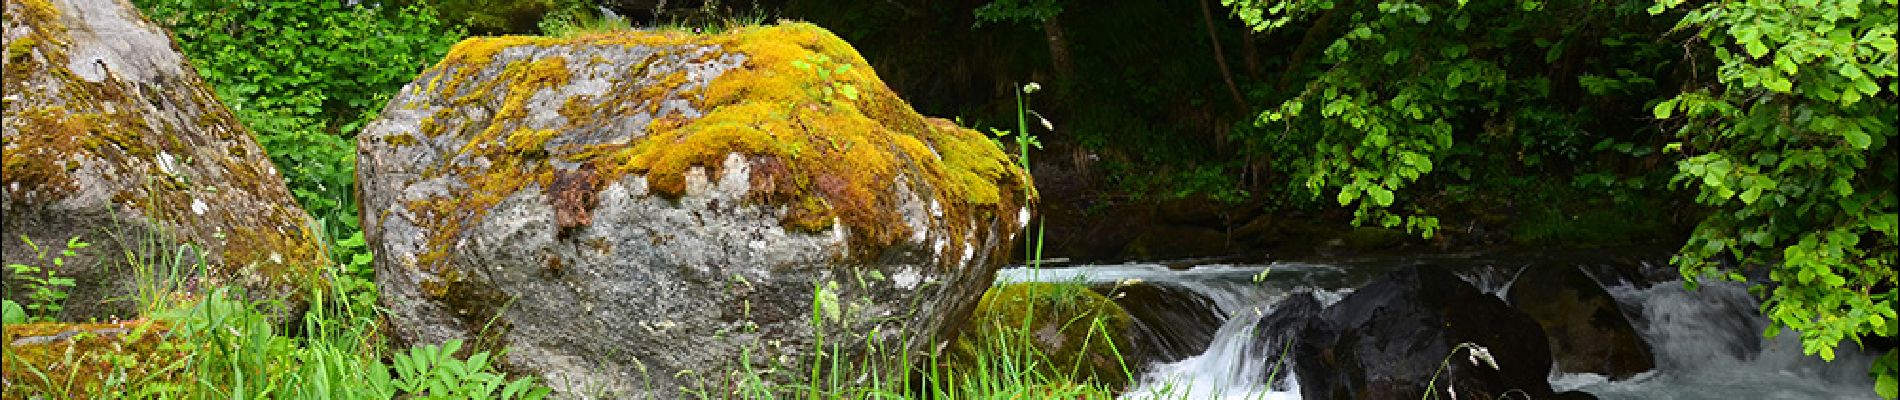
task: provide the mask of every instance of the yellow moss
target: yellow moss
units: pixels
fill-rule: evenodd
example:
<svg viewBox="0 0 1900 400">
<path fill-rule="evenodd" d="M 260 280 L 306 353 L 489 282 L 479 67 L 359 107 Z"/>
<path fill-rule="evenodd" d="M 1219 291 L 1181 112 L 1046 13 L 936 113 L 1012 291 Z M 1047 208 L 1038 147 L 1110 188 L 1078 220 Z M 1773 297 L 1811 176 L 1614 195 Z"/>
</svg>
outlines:
<svg viewBox="0 0 1900 400">
<path fill-rule="evenodd" d="M 520 154 L 529 154 L 536 153 L 545 154 L 544 146 L 553 136 L 557 132 L 549 129 L 533 129 L 521 128 L 510 134 L 507 140 L 507 148 Z"/>
<path fill-rule="evenodd" d="M 6 46 L 6 56 L 9 61 L 14 61 L 30 54 L 37 43 L 37 40 L 30 36 L 26 36 L 16 40 Z"/>
<path fill-rule="evenodd" d="M 61 15 L 61 11 L 47 0 L 17 0 L 16 6 L 10 6 L 6 8 L 19 7 L 20 13 L 26 18 L 26 22 L 34 24 L 56 24 Z"/>
<path fill-rule="evenodd" d="M 747 27 L 709 36 L 647 31 L 592 34 L 568 39 L 518 38 L 473 39 L 457 45 L 448 58 L 428 73 L 430 83 L 447 80 L 437 92 L 459 107 L 480 104 L 497 111 L 487 120 L 459 130 L 478 129 L 458 152 L 490 162 L 486 170 L 444 166 L 438 173 L 465 178 L 470 188 L 454 202 L 420 200 L 409 204 L 433 224 L 432 249 L 450 245 L 467 213 L 478 213 L 528 184 L 547 185 L 553 170 L 539 155 L 596 166 L 602 181 L 614 181 L 627 174 L 643 174 L 654 192 L 670 197 L 685 194 L 685 173 L 699 167 L 715 174 L 730 153 L 773 164 L 771 190 L 753 192 L 755 200 L 787 205 L 786 227 L 804 231 L 821 231 L 838 221 L 849 227 L 853 245 L 878 250 L 909 236 L 909 228 L 898 213 L 895 183 L 901 174 L 923 197 L 942 199 L 943 218 L 932 221 L 951 238 L 952 247 L 943 254 L 961 254 L 971 221 L 1015 230 L 1016 209 L 1033 200 L 1028 179 L 986 136 L 941 120 L 924 119 L 886 87 L 859 53 L 833 34 L 810 24 L 792 23 L 773 26 Z M 569 70 L 557 56 L 510 62 L 493 81 L 464 82 L 496 62 L 495 55 L 514 46 L 656 46 L 662 53 L 704 45 L 721 50 L 697 55 L 705 61 L 727 54 L 743 54 L 745 62 L 692 91 L 681 90 L 689 78 L 682 70 L 659 76 L 648 72 L 648 64 L 662 57 L 657 53 L 633 68 L 628 77 L 646 82 L 633 90 L 569 98 L 559 109 L 564 127 L 522 127 L 527 100 L 538 90 L 565 84 Z M 640 140 L 557 149 L 547 148 L 553 132 L 598 128 L 602 119 L 658 110 L 660 99 L 686 99 L 703 114 L 692 120 L 676 114 L 653 116 Z M 422 133 L 433 136 L 450 109 L 422 121 Z M 440 261 L 441 254 L 424 255 L 424 265 Z M 762 184 L 755 163 L 754 186 Z M 877 251 L 851 252 L 874 256 Z"/>
<path fill-rule="evenodd" d="M 383 139 L 388 143 L 395 146 L 410 146 L 416 144 L 417 141 L 414 135 L 406 134 L 398 134 L 387 137 Z"/>
</svg>

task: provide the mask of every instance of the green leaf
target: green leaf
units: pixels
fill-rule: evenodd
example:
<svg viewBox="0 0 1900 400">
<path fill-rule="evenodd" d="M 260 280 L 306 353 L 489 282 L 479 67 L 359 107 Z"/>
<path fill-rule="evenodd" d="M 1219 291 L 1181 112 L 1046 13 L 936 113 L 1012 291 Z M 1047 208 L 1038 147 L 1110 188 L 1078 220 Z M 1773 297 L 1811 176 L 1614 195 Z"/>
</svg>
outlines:
<svg viewBox="0 0 1900 400">
<path fill-rule="evenodd" d="M 27 322 L 27 313 L 23 307 L 18 303 L 12 300 L 0 300 L 0 323 L 9 324 L 20 324 Z"/>
<path fill-rule="evenodd" d="M 1751 58 L 1759 58 L 1765 55 L 1768 51 L 1767 45 L 1758 40 L 1744 40 L 1744 49 Z"/>
<path fill-rule="evenodd" d="M 1900 395 L 1900 380 L 1897 380 L 1895 375 L 1886 374 L 1878 376 L 1875 386 L 1875 391 L 1878 396 L 1887 399 L 1893 399 Z"/>
<path fill-rule="evenodd" d="M 1666 119 L 1670 118 L 1679 99 L 1677 98 L 1674 98 L 1657 103 L 1653 110 L 1653 113 L 1656 119 Z"/>
<path fill-rule="evenodd" d="M 1841 133 L 1848 143 L 1857 149 L 1862 150 L 1868 149 L 1872 143 L 1872 138 L 1866 132 L 1859 129 L 1846 129 Z"/>
<path fill-rule="evenodd" d="M 1394 193 L 1391 191 L 1381 186 L 1374 185 L 1367 187 L 1367 195 L 1372 200 L 1374 205 L 1382 207 L 1390 206 L 1394 200 Z"/>
</svg>

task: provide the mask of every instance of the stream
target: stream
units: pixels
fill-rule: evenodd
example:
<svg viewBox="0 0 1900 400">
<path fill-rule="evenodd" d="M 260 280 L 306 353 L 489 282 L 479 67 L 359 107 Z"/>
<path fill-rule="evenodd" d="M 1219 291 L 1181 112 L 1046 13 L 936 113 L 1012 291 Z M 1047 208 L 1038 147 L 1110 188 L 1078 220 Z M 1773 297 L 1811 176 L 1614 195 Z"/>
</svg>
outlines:
<svg viewBox="0 0 1900 400">
<path fill-rule="evenodd" d="M 1170 356 L 1178 361 L 1141 365 L 1137 384 L 1122 397 L 1130 399 L 1300 399 L 1297 379 L 1288 371 L 1275 371 L 1251 329 L 1283 299 L 1294 292 L 1311 292 L 1322 303 L 1330 306 L 1367 281 L 1402 266 L 1429 263 L 1447 266 L 1479 289 L 1502 297 L 1519 270 L 1534 263 L 1549 264 L 1561 255 L 1472 256 L 1468 255 L 1262 263 L 1184 262 L 1006 268 L 997 273 L 997 282 L 1085 282 L 1098 289 L 1146 283 L 1200 294 L 1171 300 L 1204 303 L 1182 305 L 1212 309 L 1219 317 L 1218 327 L 1180 321 L 1141 321 L 1137 323 L 1164 336 L 1213 335 L 1203 352 Z M 1788 330 L 1772 340 L 1760 337 L 1768 321 L 1757 312 L 1759 304 L 1742 283 L 1708 280 L 1696 291 L 1686 291 L 1672 268 L 1659 261 L 1625 259 L 1614 261 L 1557 261 L 1579 266 L 1589 263 L 1619 262 L 1646 271 L 1654 283 L 1603 282 L 1603 286 L 1617 301 L 1640 336 L 1651 346 L 1656 368 L 1619 381 L 1598 374 L 1551 372 L 1550 383 L 1557 391 L 1578 390 L 1606 399 L 1875 399 L 1867 369 L 1874 357 L 1848 342 L 1839 348 L 1834 363 L 1802 354 L 1798 335 Z M 1268 375 L 1289 377 L 1266 382 Z"/>
</svg>

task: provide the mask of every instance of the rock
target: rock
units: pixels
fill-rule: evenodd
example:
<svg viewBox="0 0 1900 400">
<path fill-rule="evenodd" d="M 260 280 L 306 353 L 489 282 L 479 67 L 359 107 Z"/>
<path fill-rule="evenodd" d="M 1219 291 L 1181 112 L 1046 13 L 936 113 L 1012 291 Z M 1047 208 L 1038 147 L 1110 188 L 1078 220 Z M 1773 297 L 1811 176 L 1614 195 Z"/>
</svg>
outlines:
<svg viewBox="0 0 1900 400">
<path fill-rule="evenodd" d="M 1598 373 L 1617 381 L 1654 368 L 1652 352 L 1626 317 L 1615 299 L 1592 278 L 1576 267 L 1551 265 L 1532 265 L 1521 272 L 1508 292 L 1510 303 L 1516 308 L 1538 321 L 1546 333 L 1559 371 Z"/>
<path fill-rule="evenodd" d="M 1290 390 L 1288 377 L 1292 375 L 1296 364 L 1295 355 L 1299 353 L 1302 335 L 1320 324 L 1324 307 L 1310 292 L 1301 292 L 1289 296 L 1274 305 L 1271 313 L 1261 318 L 1255 326 L 1255 353 L 1268 360 L 1270 366 L 1264 371 L 1267 375 L 1263 380 L 1270 383 L 1275 390 Z"/>
<path fill-rule="evenodd" d="M 0 377 L 6 384 L 0 387 L 0 397 L 12 399 L 43 398 L 108 398 L 125 396 L 126 382 L 141 382 L 152 387 L 168 384 L 181 385 L 190 381 L 174 361 L 190 356 L 187 345 L 169 337 L 170 327 L 167 323 L 147 320 L 92 324 L 49 323 L 7 324 L 0 336 L 0 345 L 4 345 L 6 356 L 0 360 Z"/>
<path fill-rule="evenodd" d="M 1131 366 L 1137 366 L 1178 361 L 1204 352 L 1225 320 L 1212 300 L 1197 292 L 1176 286 L 1150 282 L 1127 284 L 1093 288 L 1113 300 L 1132 317 L 1131 349 L 1126 352 Z"/>
<path fill-rule="evenodd" d="M 246 289 L 253 300 L 283 300 L 285 317 L 305 307 L 303 297 L 328 262 L 310 217 L 298 205 L 250 132 L 221 104 L 172 43 L 168 33 L 139 14 L 131 4 L 118 0 L 5 0 L 4 123 L 0 123 L 4 160 L 0 175 L 5 219 L 0 228 L 5 263 L 36 265 L 74 279 L 61 320 L 128 318 L 137 313 L 135 268 L 157 268 L 162 283 L 170 266 L 189 272 L 201 256 L 209 278 L 188 286 L 235 285 Z M 11 271 L 0 272 L 7 298 L 26 303 L 27 294 Z M 54 266 L 51 260 L 74 237 L 92 244 Z M 48 255 L 43 261 L 20 239 L 27 236 Z M 129 254 L 139 259 L 138 266 L 125 265 Z"/>
<path fill-rule="evenodd" d="M 466 40 L 394 97 L 382 115 L 359 135 L 359 192 L 391 335 L 401 343 L 437 343 L 461 337 L 508 348 L 502 367 L 542 378 L 559 392 L 617 398 L 676 398 L 701 389 L 723 394 L 740 375 L 770 384 L 806 383 L 822 349 L 840 363 L 884 363 L 940 348 L 976 304 L 1028 216 L 1030 178 L 984 135 L 940 119 L 923 118 L 889 90 L 848 44 L 814 25 L 790 23 L 698 36 L 676 31 L 631 31 L 567 38 L 508 37 Z M 844 368 L 844 380 L 871 368 Z"/>
<path fill-rule="evenodd" d="M 1119 393 L 1131 380 L 1130 374 L 1139 372 L 1139 364 L 1123 365 L 1123 350 L 1129 349 L 1132 317 L 1118 304 L 1082 285 L 1074 284 L 1036 282 L 1011 284 L 993 288 L 984 295 L 972 317 L 969 331 L 959 337 L 950 370 L 962 372 L 966 380 L 986 364 L 977 362 L 978 357 L 988 357 L 989 375 L 1008 373 L 1033 374 L 1054 378 L 1054 382 L 1101 385 Z M 1033 371 L 998 368 L 998 363 L 1012 363 L 1004 358 L 1015 356 L 1014 365 L 1033 368 Z"/>
<path fill-rule="evenodd" d="M 1395 271 L 1362 287 L 1325 310 L 1323 322 L 1304 331 L 1294 357 L 1303 399 L 1417 399 L 1426 394 L 1427 386 L 1433 384 L 1435 396 L 1466 398 L 1503 398 L 1507 392 L 1521 392 L 1531 398 L 1545 398 L 1554 394 L 1547 380 L 1552 358 L 1538 322 L 1509 307 L 1501 299 L 1485 294 L 1439 266 L 1414 266 Z M 1489 353 L 1489 362 L 1481 354 Z"/>
</svg>

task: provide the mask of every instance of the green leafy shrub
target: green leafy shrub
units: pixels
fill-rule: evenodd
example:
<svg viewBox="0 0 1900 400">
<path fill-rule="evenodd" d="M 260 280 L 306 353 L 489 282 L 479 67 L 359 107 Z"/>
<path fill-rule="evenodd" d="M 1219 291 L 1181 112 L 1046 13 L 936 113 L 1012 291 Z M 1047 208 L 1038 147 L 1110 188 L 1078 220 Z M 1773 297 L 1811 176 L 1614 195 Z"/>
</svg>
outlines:
<svg viewBox="0 0 1900 400">
<path fill-rule="evenodd" d="M 6 301 L 8 320 L 12 321 L 16 318 L 29 322 L 51 322 L 63 309 L 64 300 L 68 297 L 67 289 L 76 285 L 72 278 L 58 276 L 57 271 L 64 266 L 66 258 L 77 256 L 77 250 L 89 247 L 90 243 L 85 242 L 78 236 L 70 237 L 65 248 L 51 258 L 49 262 L 47 252 L 23 234 L 20 239 L 26 243 L 39 263 L 51 263 L 52 269 L 38 265 L 8 264 L 7 268 L 13 273 L 14 279 L 21 281 L 31 302 L 24 305 L 24 309 L 15 311 L 22 305 L 10 300 Z"/>
<path fill-rule="evenodd" d="M 433 399 L 453 399 L 470 398 L 493 399 L 542 399 L 551 391 L 547 388 L 535 385 L 532 378 L 521 378 L 511 381 L 498 374 L 489 371 L 488 352 L 478 352 L 463 360 L 452 356 L 461 348 L 462 340 L 451 340 L 441 346 L 427 345 L 413 348 L 408 352 L 396 354 L 393 366 L 397 372 L 397 378 L 393 382 L 395 387 L 418 398 Z"/>
</svg>

